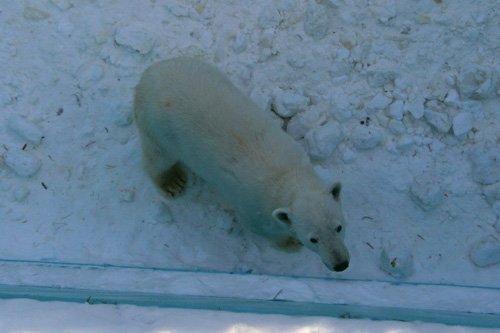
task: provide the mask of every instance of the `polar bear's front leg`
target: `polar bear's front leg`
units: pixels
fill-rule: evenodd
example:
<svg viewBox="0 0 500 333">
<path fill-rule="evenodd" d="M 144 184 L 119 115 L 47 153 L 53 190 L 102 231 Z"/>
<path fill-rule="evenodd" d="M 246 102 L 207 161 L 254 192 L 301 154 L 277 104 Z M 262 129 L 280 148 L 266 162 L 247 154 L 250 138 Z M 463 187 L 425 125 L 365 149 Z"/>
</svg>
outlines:
<svg viewBox="0 0 500 333">
<path fill-rule="evenodd" d="M 288 237 L 288 238 L 276 242 L 277 247 L 282 250 L 288 252 L 295 252 L 301 249 L 302 248 L 302 244 L 300 241 L 293 237 Z"/>
</svg>

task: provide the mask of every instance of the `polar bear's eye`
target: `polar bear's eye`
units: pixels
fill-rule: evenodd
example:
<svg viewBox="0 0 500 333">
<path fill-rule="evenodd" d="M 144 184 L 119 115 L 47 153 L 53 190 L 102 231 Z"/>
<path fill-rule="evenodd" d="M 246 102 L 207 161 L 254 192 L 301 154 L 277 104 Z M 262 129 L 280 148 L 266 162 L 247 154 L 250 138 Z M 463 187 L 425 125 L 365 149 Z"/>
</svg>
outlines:
<svg viewBox="0 0 500 333">
<path fill-rule="evenodd" d="M 310 237 L 310 242 L 313 243 L 318 243 L 318 239 L 313 237 L 311 239 Z"/>
<path fill-rule="evenodd" d="M 339 233 L 342 231 L 342 226 L 340 225 L 336 228 L 336 232 Z"/>
</svg>

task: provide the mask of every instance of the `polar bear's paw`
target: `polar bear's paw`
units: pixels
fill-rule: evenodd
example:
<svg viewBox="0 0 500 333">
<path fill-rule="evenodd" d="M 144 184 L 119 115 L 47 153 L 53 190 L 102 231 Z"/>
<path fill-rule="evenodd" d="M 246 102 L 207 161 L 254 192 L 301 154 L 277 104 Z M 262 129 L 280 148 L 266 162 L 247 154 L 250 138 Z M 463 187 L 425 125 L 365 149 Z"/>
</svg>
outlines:
<svg viewBox="0 0 500 333">
<path fill-rule="evenodd" d="M 157 180 L 157 184 L 160 189 L 170 198 L 174 198 L 179 196 L 184 190 L 187 182 L 187 173 L 185 169 L 178 163 L 158 176 Z"/>
<path fill-rule="evenodd" d="M 297 239 L 293 237 L 289 237 L 284 240 L 283 240 L 276 242 L 277 247 L 281 250 L 287 252 L 295 252 L 301 249 L 302 247 L 302 243 Z"/>
</svg>

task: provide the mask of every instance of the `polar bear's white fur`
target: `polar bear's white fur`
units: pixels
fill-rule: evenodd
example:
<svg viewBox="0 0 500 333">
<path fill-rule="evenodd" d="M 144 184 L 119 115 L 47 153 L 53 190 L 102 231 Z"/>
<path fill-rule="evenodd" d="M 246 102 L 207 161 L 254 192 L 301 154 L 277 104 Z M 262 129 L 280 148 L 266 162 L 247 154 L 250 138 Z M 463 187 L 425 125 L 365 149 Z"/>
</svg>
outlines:
<svg viewBox="0 0 500 333">
<path fill-rule="evenodd" d="M 159 188 L 169 197 L 174 197 L 183 190 L 187 178 L 186 168 L 201 177 L 231 205 L 235 208 L 242 222 L 255 232 L 268 238 L 281 248 L 290 249 L 302 244 L 318 254 L 329 269 L 339 271 L 346 269 L 349 263 L 349 254 L 343 242 L 343 230 L 344 220 L 340 200 L 340 183 L 328 187 L 315 173 L 307 156 L 300 146 L 275 124 L 271 115 L 258 108 L 250 99 L 245 96 L 220 72 L 214 67 L 198 60 L 189 58 L 176 58 L 156 63 L 146 70 L 136 89 L 135 100 L 135 117 L 140 133 L 146 170 Z"/>
</svg>

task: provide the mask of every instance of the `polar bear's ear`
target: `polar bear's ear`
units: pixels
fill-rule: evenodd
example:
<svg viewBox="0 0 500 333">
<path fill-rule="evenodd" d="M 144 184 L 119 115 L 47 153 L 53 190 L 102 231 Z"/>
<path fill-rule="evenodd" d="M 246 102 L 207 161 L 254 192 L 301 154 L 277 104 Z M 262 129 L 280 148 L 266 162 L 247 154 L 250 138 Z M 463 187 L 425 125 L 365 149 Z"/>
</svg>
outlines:
<svg viewBox="0 0 500 333">
<path fill-rule="evenodd" d="M 342 186 L 340 182 L 336 182 L 333 186 L 331 193 L 335 201 L 340 201 L 340 197 Z"/>
<path fill-rule="evenodd" d="M 289 217 L 289 212 L 290 212 L 288 208 L 276 208 L 272 213 L 273 218 L 278 222 L 283 224 L 288 227 L 291 227 L 292 223 Z"/>
</svg>

